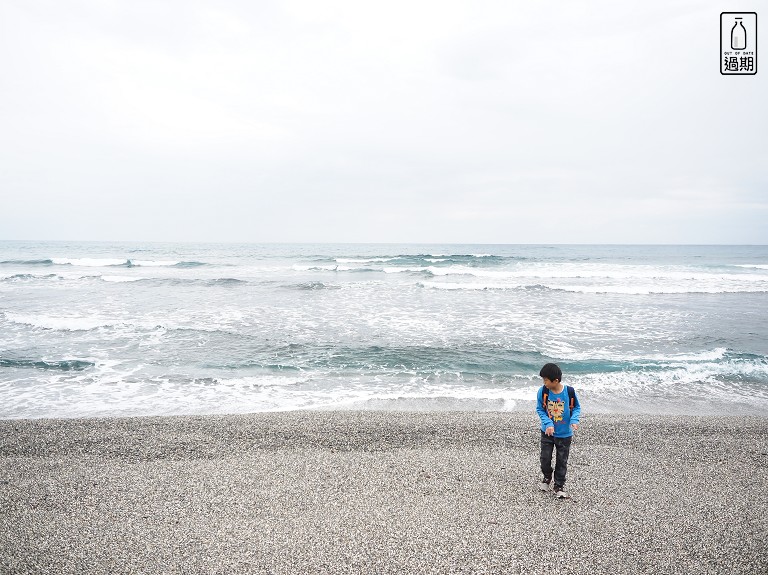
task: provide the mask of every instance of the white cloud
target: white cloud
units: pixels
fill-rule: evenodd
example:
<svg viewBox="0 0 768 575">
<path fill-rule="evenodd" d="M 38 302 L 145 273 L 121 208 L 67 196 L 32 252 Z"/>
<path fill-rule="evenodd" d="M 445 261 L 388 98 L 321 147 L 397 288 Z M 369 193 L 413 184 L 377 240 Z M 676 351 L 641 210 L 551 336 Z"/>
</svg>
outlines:
<svg viewBox="0 0 768 575">
<path fill-rule="evenodd" d="M 150 239 L 274 241 L 416 241 L 541 242 L 541 214 L 551 212 L 559 227 L 554 242 L 767 242 L 768 232 L 738 224 L 766 212 L 766 76 L 722 77 L 712 56 L 718 52 L 720 6 L 713 2 L 599 2 L 588 11 L 571 3 L 361 2 L 43 2 L 5 2 L 0 9 L 0 184 L 6 209 L 0 216 L 0 238 Z"/>
</svg>

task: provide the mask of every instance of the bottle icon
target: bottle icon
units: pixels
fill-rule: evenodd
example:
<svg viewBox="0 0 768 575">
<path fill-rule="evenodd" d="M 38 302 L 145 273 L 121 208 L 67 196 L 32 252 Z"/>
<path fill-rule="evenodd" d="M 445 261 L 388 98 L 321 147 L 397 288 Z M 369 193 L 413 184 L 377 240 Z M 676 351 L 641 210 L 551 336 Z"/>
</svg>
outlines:
<svg viewBox="0 0 768 575">
<path fill-rule="evenodd" d="M 734 50 L 745 50 L 747 42 L 746 34 L 746 30 L 743 25 L 742 18 L 736 18 L 731 33 L 731 48 Z"/>
</svg>

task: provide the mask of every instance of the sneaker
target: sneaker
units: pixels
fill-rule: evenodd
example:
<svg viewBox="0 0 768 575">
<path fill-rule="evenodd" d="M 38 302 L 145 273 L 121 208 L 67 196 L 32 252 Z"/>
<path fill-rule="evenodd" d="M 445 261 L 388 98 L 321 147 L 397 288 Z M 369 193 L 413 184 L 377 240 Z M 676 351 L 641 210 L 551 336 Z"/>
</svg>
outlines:
<svg viewBox="0 0 768 575">
<path fill-rule="evenodd" d="M 564 486 L 560 486 L 556 485 L 554 488 L 554 492 L 556 497 L 557 498 L 563 499 L 571 497 L 565 491 L 565 490 Z"/>
<path fill-rule="evenodd" d="M 543 478 L 539 484 L 539 489 L 542 491 L 546 492 L 550 490 L 551 479 Z"/>
</svg>

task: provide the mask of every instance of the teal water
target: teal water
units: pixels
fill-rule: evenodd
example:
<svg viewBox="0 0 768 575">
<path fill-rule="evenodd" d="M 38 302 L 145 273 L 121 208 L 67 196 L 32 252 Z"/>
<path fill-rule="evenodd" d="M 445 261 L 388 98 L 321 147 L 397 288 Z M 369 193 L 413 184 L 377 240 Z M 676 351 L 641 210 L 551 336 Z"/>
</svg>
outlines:
<svg viewBox="0 0 768 575">
<path fill-rule="evenodd" d="M 0 242 L 0 418 L 222 413 L 300 409 L 449 409 L 504 410 L 532 409 L 541 364 L 557 361 L 565 372 L 564 381 L 576 387 L 586 410 L 605 412 L 762 414 L 768 405 L 768 246 L 327 245 L 269 245 Z"/>
</svg>

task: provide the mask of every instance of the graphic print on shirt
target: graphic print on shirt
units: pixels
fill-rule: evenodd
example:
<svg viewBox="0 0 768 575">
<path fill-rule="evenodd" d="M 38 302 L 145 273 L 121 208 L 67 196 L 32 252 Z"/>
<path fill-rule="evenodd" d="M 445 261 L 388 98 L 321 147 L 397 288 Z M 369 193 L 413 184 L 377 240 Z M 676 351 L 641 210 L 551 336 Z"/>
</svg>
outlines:
<svg viewBox="0 0 768 575">
<path fill-rule="evenodd" d="M 549 415 L 552 419 L 554 423 L 558 423 L 563 421 L 564 405 L 566 404 L 561 400 L 559 399 L 555 401 L 547 401 L 547 410 Z"/>
</svg>

